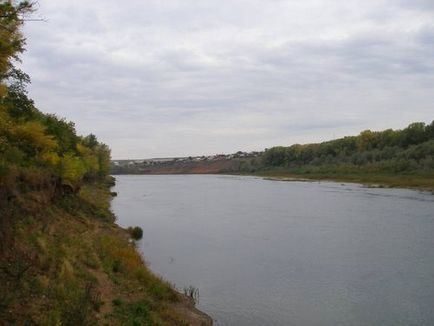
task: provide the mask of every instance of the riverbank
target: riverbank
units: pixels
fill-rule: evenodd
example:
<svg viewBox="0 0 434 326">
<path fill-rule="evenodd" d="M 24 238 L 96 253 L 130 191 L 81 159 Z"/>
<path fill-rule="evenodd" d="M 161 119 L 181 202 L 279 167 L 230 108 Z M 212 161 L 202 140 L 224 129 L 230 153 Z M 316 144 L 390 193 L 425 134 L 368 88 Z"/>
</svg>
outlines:
<svg viewBox="0 0 434 326">
<path fill-rule="evenodd" d="M 271 180 L 286 181 L 324 181 L 347 182 L 363 184 L 369 187 L 386 188 L 407 188 L 434 192 L 434 176 L 430 175 L 390 175 L 368 174 L 318 174 L 312 173 L 306 174 L 296 173 L 279 170 L 269 170 L 247 174 L 249 175 L 263 177 Z"/>
<path fill-rule="evenodd" d="M 7 211 L 2 206 L 2 220 L 8 214 L 9 232 L 3 241 L 8 241 L 0 255 L 0 310 L 0 320 L 7 324 L 76 325 L 146 325 L 150 324 L 173 325 L 212 325 L 212 318 L 194 308 L 193 300 L 179 293 L 166 281 L 157 276 L 150 271 L 126 231 L 115 224 L 115 218 L 110 209 L 111 195 L 108 182 L 86 183 L 78 193 L 54 199 L 42 191 L 36 191 L 20 195 L 9 206 Z"/>
<path fill-rule="evenodd" d="M 216 167 L 212 169 L 194 169 L 189 167 L 183 169 L 161 170 L 156 168 L 152 171 L 128 173 L 120 173 L 117 175 L 161 175 L 194 174 L 210 174 L 254 176 L 261 177 L 272 180 L 285 181 L 323 181 L 346 182 L 357 183 L 365 185 L 369 187 L 386 188 L 404 188 L 421 190 L 434 192 L 434 175 L 410 175 L 372 174 L 355 173 L 351 174 L 333 173 L 298 173 L 291 171 L 285 171 L 284 169 L 268 170 L 259 170 L 255 172 L 234 172 L 229 169 L 220 169 Z"/>
</svg>

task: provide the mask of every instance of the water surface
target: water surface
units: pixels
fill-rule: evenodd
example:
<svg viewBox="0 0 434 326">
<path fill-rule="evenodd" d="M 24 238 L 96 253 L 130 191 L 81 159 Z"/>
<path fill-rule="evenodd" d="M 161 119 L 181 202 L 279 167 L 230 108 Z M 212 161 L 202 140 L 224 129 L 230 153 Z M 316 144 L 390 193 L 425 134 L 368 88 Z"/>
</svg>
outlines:
<svg viewBox="0 0 434 326">
<path fill-rule="evenodd" d="M 199 288 L 200 296 L 198 307 L 212 316 L 218 325 L 434 325 L 434 198 L 431 194 L 399 189 L 370 189 L 359 185 L 324 182 L 284 182 L 264 180 L 260 178 L 210 175 L 168 175 L 164 176 L 116 176 L 118 197 L 113 200 L 113 209 L 121 226 L 140 225 L 145 233 L 139 245 L 152 270 L 180 288 L 191 285 Z"/>
</svg>

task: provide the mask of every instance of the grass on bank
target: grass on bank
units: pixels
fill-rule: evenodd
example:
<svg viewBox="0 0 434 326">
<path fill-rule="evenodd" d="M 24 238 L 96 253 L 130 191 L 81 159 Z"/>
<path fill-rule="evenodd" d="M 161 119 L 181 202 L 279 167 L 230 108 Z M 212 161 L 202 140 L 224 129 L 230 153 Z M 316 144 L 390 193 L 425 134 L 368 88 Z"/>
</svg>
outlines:
<svg viewBox="0 0 434 326">
<path fill-rule="evenodd" d="M 430 191 L 434 191 L 434 175 L 430 174 L 423 175 L 419 174 L 385 174 L 363 173 L 311 173 L 304 173 L 296 171 L 290 171 L 283 169 L 269 169 L 252 173 L 252 175 L 283 180 L 287 179 L 289 180 L 294 179 L 321 180 L 358 183 L 376 187 L 406 188 L 410 188 Z"/>
<path fill-rule="evenodd" d="M 0 320 L 12 324 L 63 325 L 187 325 L 188 318 L 175 307 L 181 299 L 179 295 L 168 283 L 151 273 L 136 249 L 127 232 L 114 224 L 114 217 L 109 209 L 110 193 L 107 186 L 100 184 L 85 185 L 78 195 L 67 196 L 54 205 L 43 206 L 36 212 L 17 214 L 13 229 L 14 244 L 0 261 Z"/>
</svg>

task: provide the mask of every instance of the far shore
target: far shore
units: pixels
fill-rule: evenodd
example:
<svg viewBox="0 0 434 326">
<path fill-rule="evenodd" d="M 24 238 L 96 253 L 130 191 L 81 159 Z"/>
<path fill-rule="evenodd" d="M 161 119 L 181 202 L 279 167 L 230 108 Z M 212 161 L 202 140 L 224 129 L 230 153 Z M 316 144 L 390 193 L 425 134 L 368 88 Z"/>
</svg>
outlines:
<svg viewBox="0 0 434 326">
<path fill-rule="evenodd" d="M 307 173 L 303 174 L 277 170 L 269 170 L 250 173 L 213 172 L 195 172 L 191 171 L 185 172 L 178 171 L 170 172 L 138 173 L 122 173 L 113 175 L 198 175 L 202 174 L 215 175 L 228 175 L 251 176 L 260 177 L 267 180 L 278 181 L 289 181 L 305 182 L 326 181 L 333 182 L 354 183 L 361 184 L 367 187 L 374 188 L 402 188 L 409 189 L 432 192 L 434 195 L 434 176 L 428 175 L 424 176 L 404 175 L 389 175 L 367 174 L 327 174 Z"/>
<path fill-rule="evenodd" d="M 425 191 L 434 192 L 434 176 L 430 176 L 392 175 L 347 174 L 299 174 L 281 171 L 262 171 L 255 173 L 241 175 L 249 175 L 261 177 L 268 180 L 285 181 L 305 181 L 309 182 L 318 181 L 324 181 L 345 182 L 362 184 L 368 187 L 377 188 L 404 188 Z"/>
</svg>

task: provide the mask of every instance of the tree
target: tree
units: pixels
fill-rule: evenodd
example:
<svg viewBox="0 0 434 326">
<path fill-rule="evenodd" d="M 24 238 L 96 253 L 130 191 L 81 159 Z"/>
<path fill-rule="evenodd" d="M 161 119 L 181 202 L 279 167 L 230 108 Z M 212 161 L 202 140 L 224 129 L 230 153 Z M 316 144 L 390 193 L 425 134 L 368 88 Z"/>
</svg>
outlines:
<svg viewBox="0 0 434 326">
<path fill-rule="evenodd" d="M 98 141 L 96 136 L 93 134 L 89 134 L 88 136 L 84 137 L 83 142 L 84 145 L 92 149 L 96 147 L 98 145 Z"/>
<path fill-rule="evenodd" d="M 23 74 L 13 66 L 13 60 L 19 61 L 19 54 L 24 51 L 25 40 L 20 31 L 20 28 L 23 23 L 23 17 L 33 11 L 33 4 L 27 1 L 22 1 L 17 4 L 14 4 L 10 1 L 3 1 L 0 2 L 0 82 L 2 83 L 2 87 L 0 91 L 0 96 L 4 96 L 7 92 L 6 87 L 3 83 L 10 78 L 19 80 L 27 75 Z"/>
<path fill-rule="evenodd" d="M 33 4 L 27 1 L 16 2 L 0 0 L 0 185 L 12 170 L 22 179 L 25 174 L 36 176 L 40 183 L 45 177 L 49 181 L 54 179 L 64 183 L 80 184 L 86 178 L 104 177 L 109 173 L 110 151 L 106 145 L 99 143 L 96 137 L 92 134 L 83 138 L 77 135 L 74 123 L 68 121 L 53 114 L 44 114 L 35 107 L 34 103 L 28 96 L 26 87 L 30 80 L 29 76 L 14 66 L 19 59 L 19 55 L 24 51 L 25 40 L 21 33 L 20 29 L 28 14 L 33 11 Z"/>
</svg>

